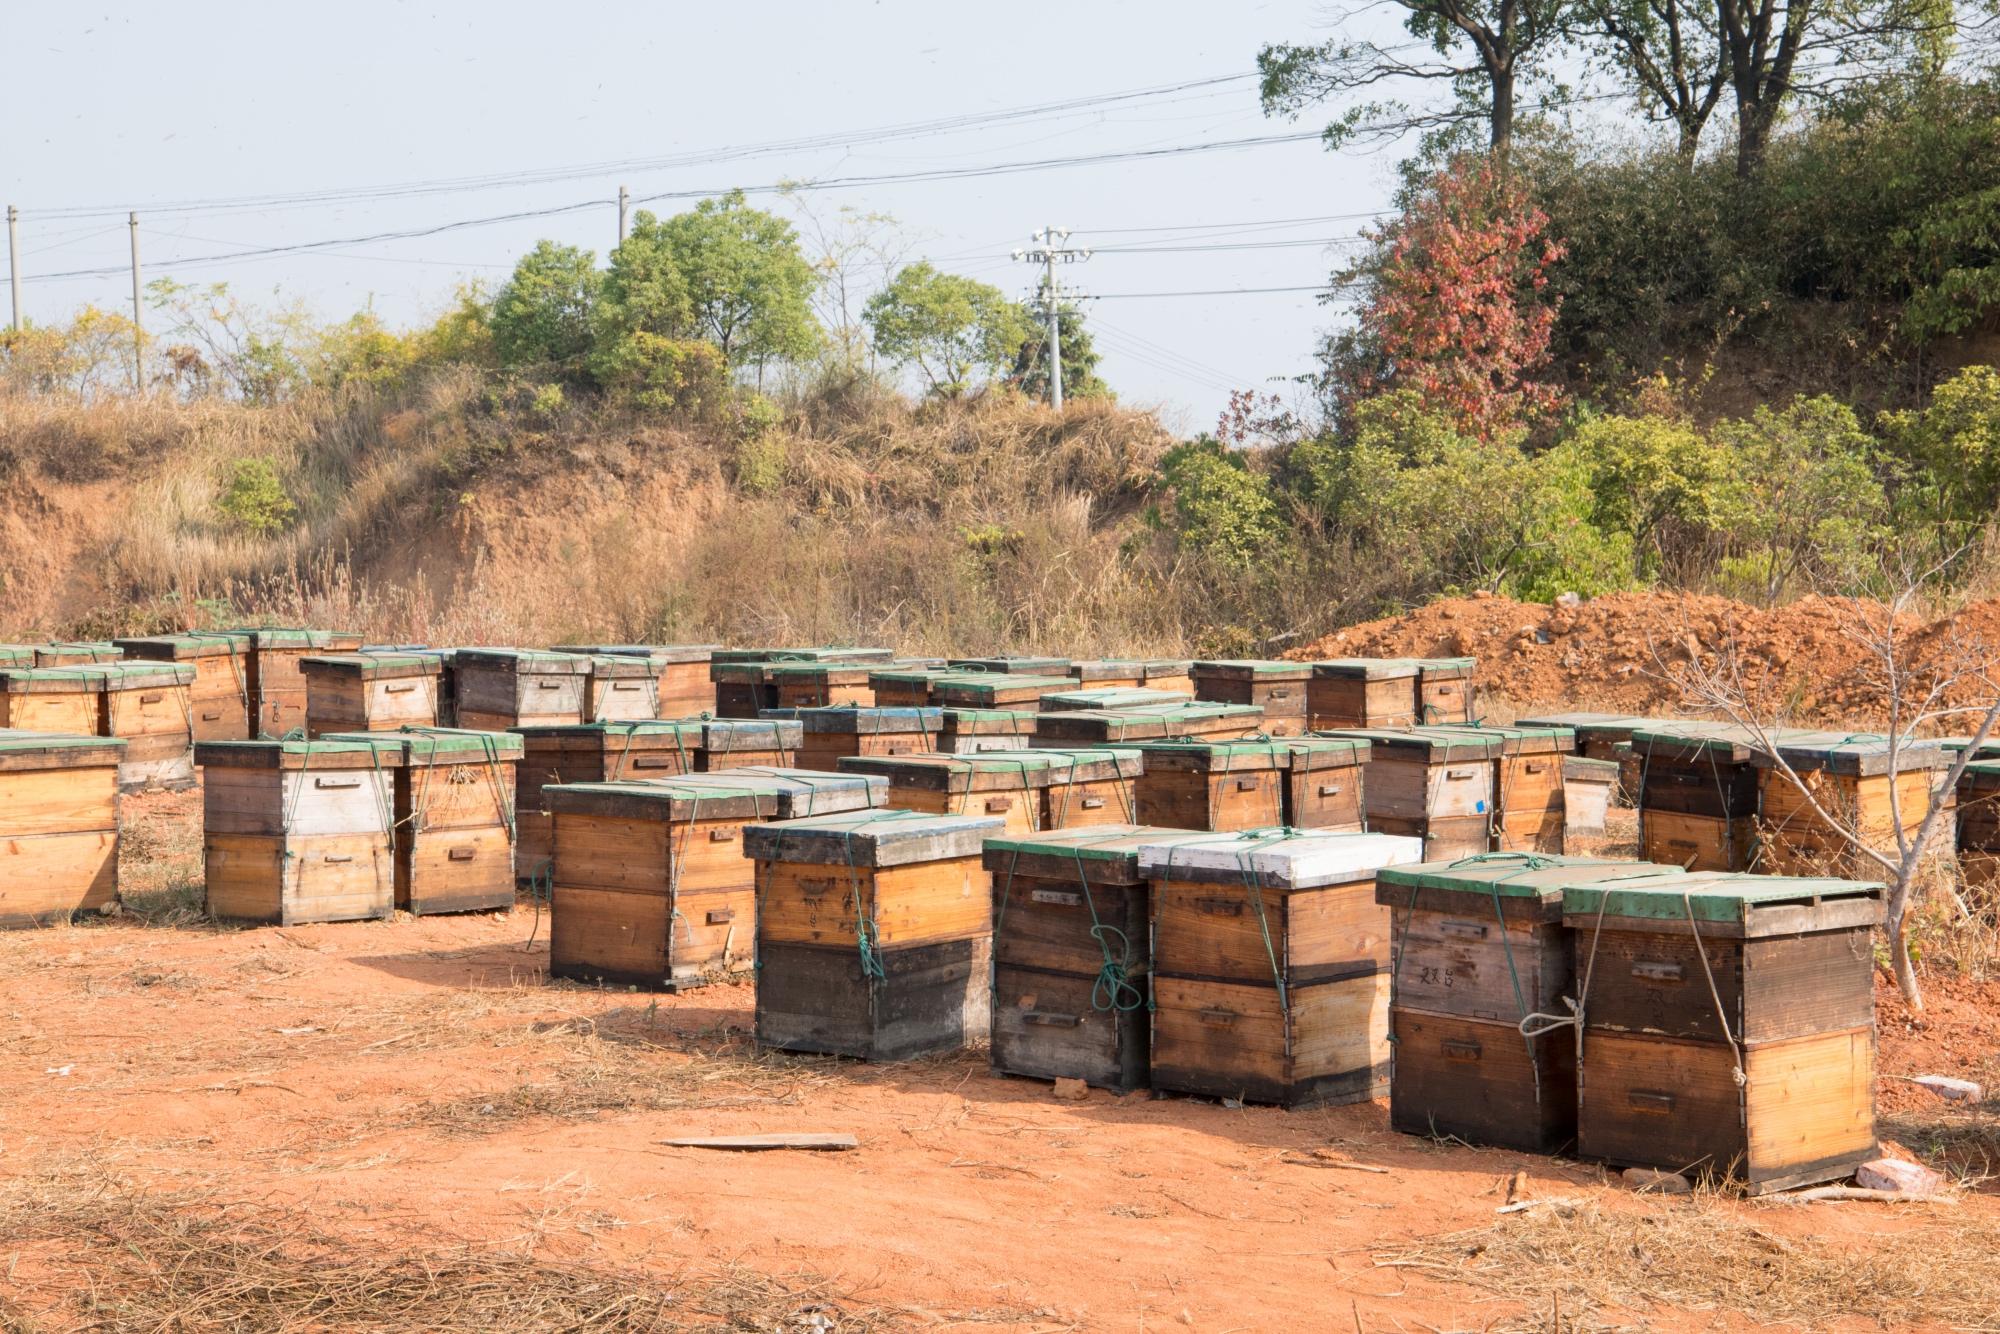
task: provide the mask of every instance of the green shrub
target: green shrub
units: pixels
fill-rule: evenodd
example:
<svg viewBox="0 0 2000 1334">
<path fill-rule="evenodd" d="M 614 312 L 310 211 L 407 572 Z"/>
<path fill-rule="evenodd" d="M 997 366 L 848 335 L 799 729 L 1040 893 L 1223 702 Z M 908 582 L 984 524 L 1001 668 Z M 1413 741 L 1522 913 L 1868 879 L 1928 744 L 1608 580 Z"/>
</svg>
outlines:
<svg viewBox="0 0 2000 1334">
<path fill-rule="evenodd" d="M 1250 472 L 1242 454 L 1205 435 L 1171 449 L 1162 460 L 1159 475 L 1171 494 L 1173 529 L 1181 545 L 1228 563 L 1243 564 L 1278 540 L 1284 529 L 1267 480 Z"/>
<path fill-rule="evenodd" d="M 726 362 L 719 348 L 703 340 L 678 338 L 634 330 L 599 346 L 592 358 L 592 374 L 614 400 L 643 411 L 699 415 L 713 411 L 725 403 L 730 389 Z"/>
<path fill-rule="evenodd" d="M 226 524 L 242 532 L 261 537 L 277 535 L 290 526 L 297 514 L 297 507 L 285 492 L 275 468 L 269 460 L 260 457 L 235 460 L 224 489 L 213 504 Z"/>
</svg>

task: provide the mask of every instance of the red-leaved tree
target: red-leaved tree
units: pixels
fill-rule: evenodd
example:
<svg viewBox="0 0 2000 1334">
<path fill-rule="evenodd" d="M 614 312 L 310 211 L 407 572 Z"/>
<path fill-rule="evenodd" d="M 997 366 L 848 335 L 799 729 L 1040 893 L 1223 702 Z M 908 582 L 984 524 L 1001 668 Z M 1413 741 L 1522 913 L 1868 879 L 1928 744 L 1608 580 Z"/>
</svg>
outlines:
<svg viewBox="0 0 2000 1334">
<path fill-rule="evenodd" d="M 1559 301 L 1546 292 L 1548 269 L 1566 253 L 1561 242 L 1543 235 L 1549 219 L 1490 157 L 1464 157 L 1426 182 L 1398 218 L 1368 235 L 1374 253 L 1345 279 L 1362 283 L 1366 293 L 1355 329 L 1327 341 L 1328 385 L 1339 408 L 1391 388 L 1413 388 L 1478 438 L 1488 438 L 1561 405 L 1560 389 L 1535 377 L 1546 364 Z"/>
</svg>

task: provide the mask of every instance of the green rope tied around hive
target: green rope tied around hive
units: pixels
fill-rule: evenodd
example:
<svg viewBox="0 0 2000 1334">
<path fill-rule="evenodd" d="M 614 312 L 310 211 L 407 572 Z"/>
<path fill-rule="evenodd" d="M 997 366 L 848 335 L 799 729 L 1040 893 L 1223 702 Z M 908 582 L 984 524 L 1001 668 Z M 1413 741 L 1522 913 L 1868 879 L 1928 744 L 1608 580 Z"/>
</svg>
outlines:
<svg viewBox="0 0 2000 1334">
<path fill-rule="evenodd" d="M 1085 904 L 1091 919 L 1090 935 L 1102 952 L 1102 962 L 1092 988 L 1092 1008 L 1105 1013 L 1125 1013 L 1151 1007 L 1151 998 L 1131 984 L 1129 977 L 1132 955 L 1132 943 L 1123 929 L 1102 922 L 1095 904 L 1083 855 L 1083 848 L 1115 841 L 1126 836 L 1122 833 L 1075 844 L 1072 851 Z M 1114 958 L 1112 937 L 1117 938 L 1120 954 Z"/>
</svg>

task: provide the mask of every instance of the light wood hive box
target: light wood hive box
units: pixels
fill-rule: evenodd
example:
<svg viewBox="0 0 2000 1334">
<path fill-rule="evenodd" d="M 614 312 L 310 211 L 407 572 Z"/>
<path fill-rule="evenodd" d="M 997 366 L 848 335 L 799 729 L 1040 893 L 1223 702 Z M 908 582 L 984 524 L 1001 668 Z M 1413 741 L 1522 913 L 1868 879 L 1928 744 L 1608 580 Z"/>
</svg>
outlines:
<svg viewBox="0 0 2000 1334">
<path fill-rule="evenodd" d="M 1754 1194 L 1844 1176 L 1877 1152 L 1873 1111 L 1874 1042 L 1871 931 L 1883 920 L 1882 888 L 1854 881 L 1710 872 L 1653 881 L 1572 885 L 1564 889 L 1565 922 L 1575 934 L 1584 1025 L 1579 1072 L 1578 1152 L 1611 1162 L 1732 1178 Z"/>
<path fill-rule="evenodd" d="M 1371 749 L 1366 774 L 1366 811 L 1369 829 L 1423 839 L 1425 861 L 1449 861 L 1489 850 L 1495 811 L 1495 763 L 1502 748 L 1498 738 L 1460 729 L 1440 727 L 1415 727 L 1403 729 L 1332 729 L 1322 735 L 1369 741 Z"/>
<path fill-rule="evenodd" d="M 1470 724 L 1475 720 L 1475 690 L 1476 660 L 1469 657 L 1419 659 L 1418 695 L 1419 721 L 1426 725 Z"/>
<path fill-rule="evenodd" d="M 594 657 L 607 656 L 646 659 L 657 668 L 657 719 L 679 719 L 713 711 L 716 703 L 714 687 L 709 675 L 712 656 L 720 646 L 701 644 L 653 645 L 640 644 L 599 644 L 595 645 L 555 645 L 551 651 Z"/>
<path fill-rule="evenodd" d="M 254 708 L 250 688 L 251 635 L 246 631 L 188 631 L 180 634 L 130 638 L 113 641 L 131 660 L 181 662 L 194 667 L 195 675 L 190 688 L 194 740 L 248 740 Z"/>
<path fill-rule="evenodd" d="M 306 681 L 299 664 L 303 657 L 354 652 L 362 648 L 363 638 L 359 633 L 290 627 L 262 627 L 248 630 L 250 648 L 247 679 L 253 702 L 254 735 L 278 738 L 303 733 L 306 725 Z"/>
<path fill-rule="evenodd" d="M 1563 889 L 1570 884 L 1678 876 L 1678 870 L 1636 862 L 1489 852 L 1459 861 L 1386 869 L 1377 880 L 1376 899 L 1393 913 L 1394 955 L 1390 1022 L 1395 1044 L 1391 1086 L 1391 1127 L 1409 1134 L 1457 1136 L 1473 1143 L 1538 1152 L 1553 1152 L 1573 1142 L 1576 1132 L 1575 1035 L 1568 1027 L 1525 1038 L 1519 1026 L 1530 1014 L 1568 1014 L 1562 998 L 1574 992 L 1572 934 L 1563 924 Z"/>
<path fill-rule="evenodd" d="M 1275 828 L 1284 825 L 1284 793 L 1292 754 L 1282 741 L 1211 741 L 1191 740 L 1140 743 L 1137 749 L 1143 758 L 1143 770 L 1135 782 L 1134 822 L 1186 830 L 1238 831 Z"/>
<path fill-rule="evenodd" d="M 1380 868 L 1417 861 L 1419 842 L 1385 834 L 1279 833 L 1256 836 L 1218 834 L 1141 846 L 1140 868 L 1151 884 L 1154 955 L 1153 1081 L 1155 1088 L 1288 1106 L 1365 1101 L 1386 1090 L 1389 1068 L 1388 1025 L 1390 913 L 1375 902 L 1374 882 Z"/>
<path fill-rule="evenodd" d="M 440 725 L 442 661 L 435 655 L 394 652 L 358 652 L 349 654 L 302 657 L 298 665 L 306 684 L 306 733 L 311 739 L 337 732 L 390 731 L 406 726 L 429 727 Z"/>
<path fill-rule="evenodd" d="M 396 731 L 330 734 L 327 740 L 388 742 L 399 749 L 394 782 L 396 907 L 416 915 L 511 909 L 515 898 L 517 771 L 523 752 L 522 738 L 512 733 L 436 728 L 407 728 Z"/>
<path fill-rule="evenodd" d="M 1313 662 L 1307 685 L 1308 718 L 1310 729 L 1409 727 L 1419 719 L 1418 680 L 1421 668 L 1415 660 L 1354 658 Z"/>
<path fill-rule="evenodd" d="M 1101 687 L 1094 686 L 1067 689 L 1045 693 L 1039 700 L 1039 710 L 1047 712 L 1108 711 L 1117 712 L 1150 707 L 1180 707 L 1195 702 L 1191 693 L 1159 690 L 1143 687 Z"/>
<path fill-rule="evenodd" d="M 1149 1083 L 1151 934 L 1149 885 L 1138 865 L 1139 847 L 1207 835 L 1124 824 L 987 838 L 982 859 L 994 882 L 995 918 L 991 1053 L 995 1071 L 1046 1079 L 1075 1077 L 1096 1086 L 1123 1090 L 1144 1087 Z"/>
<path fill-rule="evenodd" d="M 1492 738 L 1500 744 L 1494 763 L 1491 845 L 1493 850 L 1560 854 L 1564 849 L 1564 814 L 1563 759 L 1575 751 L 1575 733 L 1564 727 L 1450 725 L 1455 729 Z"/>
<path fill-rule="evenodd" d="M 745 834 L 745 852 L 756 860 L 759 887 L 756 1028 L 761 1046 L 889 1061 L 957 1049 L 989 1032 L 992 931 L 991 879 L 981 864 L 982 840 L 1001 831 L 1000 819 L 897 810 L 823 816 L 751 827 Z"/>
<path fill-rule="evenodd" d="M 786 819 L 808 810 L 864 808 L 880 801 L 884 786 L 856 776 L 785 771 L 779 775 L 729 772 L 671 778 L 546 786 L 542 798 L 553 819 L 550 974 L 575 980 L 676 991 L 753 967 L 757 912 L 755 868 L 743 851 L 743 829 L 757 820 Z"/>
<path fill-rule="evenodd" d="M 834 662 L 880 666 L 894 661 L 894 652 L 885 648 L 846 646 L 815 646 L 811 647 L 715 649 L 710 656 L 710 677 L 715 687 L 715 713 L 722 718 L 757 718 L 763 710 L 779 707 L 775 685 L 764 669 L 775 663 Z"/>
<path fill-rule="evenodd" d="M 1307 689 L 1313 669 L 1308 663 L 1266 660 L 1212 660 L 1193 662 L 1190 674 L 1196 697 L 1201 701 L 1256 706 L 1264 711 L 1263 730 L 1272 736 L 1295 735 L 1308 730 Z"/>
<path fill-rule="evenodd" d="M 1750 757 L 1759 785 L 1759 869 L 1780 874 L 1843 876 L 1867 880 L 1877 872 L 1877 864 L 1854 848 L 1838 829 L 1852 830 L 1870 847 L 1893 854 L 1899 822 L 1905 834 L 1913 834 L 1930 810 L 1934 787 L 1954 758 L 1935 740 L 1905 740 L 1893 749 L 1885 736 L 1823 732 L 1787 733 L 1776 739 L 1776 758 L 1767 749 Z M 1930 856 L 1939 860 L 1948 855 L 1949 840 L 1932 844 Z M 1777 757 L 1788 763 L 1797 781 L 1777 766 Z M 1940 794 L 1945 803 L 1955 802 L 1954 791 Z"/>
<path fill-rule="evenodd" d="M 649 658 L 623 655 L 594 655 L 587 657 L 590 665 L 584 681 L 582 720 L 588 722 L 628 722 L 656 720 L 663 716 L 661 709 L 660 680 L 665 664 Z"/>
<path fill-rule="evenodd" d="M 766 711 L 769 718 L 796 722 L 802 730 L 798 761 L 801 767 L 832 771 L 838 769 L 840 759 L 856 756 L 889 756 L 934 753 L 942 721 L 942 711 L 936 708 L 844 707 Z"/>
<path fill-rule="evenodd" d="M 877 703 L 875 691 L 870 684 L 871 677 L 878 669 L 866 664 L 838 662 L 815 663 L 772 663 L 766 670 L 777 708 L 797 708 L 845 706 L 872 707 Z"/>
<path fill-rule="evenodd" d="M 194 759 L 202 771 L 204 800 L 204 852 L 207 908 L 212 916 L 281 925 L 391 917 L 395 906 L 395 774 L 401 750 L 393 741 L 265 740 L 197 743 Z"/>
<path fill-rule="evenodd" d="M 922 666 L 897 665 L 889 667 L 874 667 L 869 670 L 866 681 L 870 704 L 879 707 L 925 707 L 932 703 L 930 684 L 935 678 L 953 674 L 949 668 Z"/>
<path fill-rule="evenodd" d="M 591 658 L 531 649 L 458 649 L 453 654 L 458 724 L 470 729 L 500 731 L 519 726 L 559 725 L 583 722 Z"/>
<path fill-rule="evenodd" d="M 1358 737 L 1288 737 L 1283 744 L 1288 756 L 1283 781 L 1283 824 L 1291 828 L 1357 833 L 1366 829 L 1366 768 L 1372 752 L 1371 743 Z"/>
<path fill-rule="evenodd" d="M 194 717 L 191 693 L 196 669 L 189 663 L 161 662 L 117 662 L 70 669 L 95 674 L 100 682 L 98 734 L 127 740 L 118 776 L 122 790 L 185 790 L 196 782 L 192 753 Z"/>
<path fill-rule="evenodd" d="M 1562 771 L 1564 836 L 1566 849 L 1577 838 L 1602 838 L 1606 833 L 1609 812 L 1619 785 L 1620 773 L 1618 763 L 1609 759 L 1598 760 L 1572 755 L 1564 757 Z"/>
<path fill-rule="evenodd" d="M 1071 662 L 1067 673 L 1085 687 L 1142 687 L 1171 693 L 1193 695 L 1191 661 L 1182 659 L 1097 659 Z"/>
<path fill-rule="evenodd" d="M 543 803 L 543 789 L 549 785 L 603 782 L 673 776 L 694 772 L 704 733 L 702 721 L 655 721 L 582 723 L 512 729 L 521 741 L 516 819 L 515 869 L 517 881 L 547 877 L 553 852 L 552 823 Z"/>
<path fill-rule="evenodd" d="M 1257 706 L 1197 702 L 1186 705 L 1148 705 L 1123 710 L 1053 711 L 1041 714 L 1036 721 L 1032 745 L 1060 748 L 1135 745 L 1144 742 L 1191 738 L 1214 741 L 1236 740 L 1259 734 L 1264 725 L 1263 710 Z"/>
<path fill-rule="evenodd" d="M 1675 722 L 1636 729 L 1629 743 L 1637 780 L 1641 856 L 1648 860 L 1698 870 L 1736 871 L 1750 869 L 1756 858 L 1757 779 L 1750 761 L 1756 739 L 1747 729 L 1719 723 Z"/>
<path fill-rule="evenodd" d="M 76 912 L 108 909 L 118 898 L 119 800 L 118 770 L 125 743 L 119 739 L 0 729 L 0 928 L 28 927 L 66 919 Z"/>
</svg>

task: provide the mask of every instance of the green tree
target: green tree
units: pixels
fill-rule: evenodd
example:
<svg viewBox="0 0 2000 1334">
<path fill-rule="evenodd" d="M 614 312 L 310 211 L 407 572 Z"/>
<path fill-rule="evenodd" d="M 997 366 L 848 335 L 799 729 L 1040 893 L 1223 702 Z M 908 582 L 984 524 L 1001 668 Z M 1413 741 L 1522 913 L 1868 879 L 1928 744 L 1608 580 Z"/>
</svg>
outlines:
<svg viewBox="0 0 2000 1334">
<path fill-rule="evenodd" d="M 864 316 L 873 332 L 873 344 L 877 353 L 895 364 L 916 366 L 931 394 L 948 398 L 960 397 L 972 386 L 975 370 L 997 376 L 1011 366 L 1028 334 L 1026 314 L 994 287 L 963 276 L 941 272 L 926 261 L 905 265 L 867 304 Z"/>
<path fill-rule="evenodd" d="M 1285 529 L 1267 479 L 1250 471 L 1243 453 L 1226 447 L 1211 435 L 1203 435 L 1170 449 L 1161 459 L 1160 476 L 1171 497 L 1172 527 L 1181 545 L 1229 564 L 1246 564 L 1277 542 Z"/>
<path fill-rule="evenodd" d="M 1066 398 L 1111 397 L 1110 389 L 1096 372 L 1101 359 L 1079 308 L 1072 304 L 1058 306 L 1057 320 L 1064 394 Z M 1024 311 L 1025 333 L 1013 362 L 1011 381 L 1029 397 L 1046 398 L 1050 394 L 1046 319 L 1037 319 Z"/>
<path fill-rule="evenodd" d="M 612 251 L 595 312 L 602 340 L 636 332 L 685 339 L 695 335 L 695 309 L 668 225 L 644 209 L 634 215 L 626 238 Z"/>
<path fill-rule="evenodd" d="M 458 285 L 448 307 L 433 322 L 409 335 L 414 360 L 421 365 L 462 365 L 484 367 L 496 363 L 492 324 L 493 300 L 484 283 L 475 280 Z"/>
<path fill-rule="evenodd" d="M 227 484 L 215 502 L 215 509 L 229 524 L 242 531 L 258 537 L 272 536 L 285 530 L 296 516 L 297 507 L 285 492 L 274 465 L 265 458 L 243 458 L 233 462 Z"/>
<path fill-rule="evenodd" d="M 665 220 L 660 226 L 662 249 L 684 284 L 693 333 L 716 343 L 733 366 L 806 358 L 818 347 L 820 334 L 809 304 L 818 279 L 790 223 L 774 215 L 748 206 L 740 190 Z"/>
<path fill-rule="evenodd" d="M 1880 422 L 1887 448 L 1900 467 L 1902 478 L 1896 498 L 1897 508 L 1910 523 L 1928 528 L 1935 534 L 1941 557 L 1951 557 L 2000 510 L 2000 372 L 1989 366 L 1971 366 L 1938 385 L 1927 408 L 1886 413 Z"/>
<path fill-rule="evenodd" d="M 519 262 L 495 300 L 491 320 L 494 348 L 502 365 L 510 367 L 546 367 L 566 375 L 578 374 L 593 346 L 593 317 L 602 282 L 591 251 L 543 240 Z"/>
<path fill-rule="evenodd" d="M 1587 420 L 1556 448 L 1564 452 L 1558 466 L 1579 470 L 1592 497 L 1591 519 L 1601 531 L 1630 534 L 1633 579 L 1647 582 L 1666 573 L 1684 573 L 1706 542 L 1726 501 L 1730 478 L 1730 456 L 1687 421 L 1655 414 L 1635 416 L 1608 415 Z"/>
<path fill-rule="evenodd" d="M 1822 396 L 1798 399 L 1780 410 L 1761 404 L 1747 420 L 1719 423 L 1713 434 L 1728 454 L 1729 485 L 1718 513 L 1719 524 L 1737 550 L 1724 562 L 1724 574 L 1773 605 L 1803 576 L 1812 576 L 1847 590 L 1863 577 L 1885 532 L 1886 499 L 1876 471 L 1875 444 L 1846 405 Z"/>
</svg>

